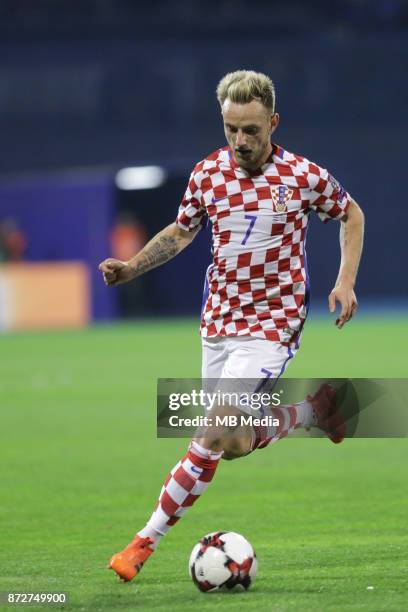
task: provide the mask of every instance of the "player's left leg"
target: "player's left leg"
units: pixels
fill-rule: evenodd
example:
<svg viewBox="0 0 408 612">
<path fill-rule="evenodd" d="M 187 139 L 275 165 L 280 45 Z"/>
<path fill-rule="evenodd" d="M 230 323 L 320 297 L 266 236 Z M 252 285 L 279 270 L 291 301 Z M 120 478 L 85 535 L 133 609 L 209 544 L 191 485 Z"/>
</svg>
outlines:
<svg viewBox="0 0 408 612">
<path fill-rule="evenodd" d="M 224 436 L 223 445 L 223 459 L 233 459 L 264 447 L 285 437 L 298 428 L 304 428 L 308 430 L 312 427 L 316 427 L 323 431 L 335 443 L 341 442 L 345 435 L 345 424 L 336 403 L 336 391 L 329 385 L 323 384 L 314 396 L 309 396 L 303 401 L 288 405 L 281 405 L 277 407 L 262 406 L 260 411 L 254 411 L 242 404 L 236 407 L 254 417 L 272 417 L 268 420 L 272 425 L 251 428 L 248 435 L 248 428 L 239 427 L 233 434 Z M 235 396 L 246 390 L 245 395 L 255 397 L 257 391 L 259 396 L 265 390 L 273 388 L 297 352 L 297 346 L 293 344 L 283 344 L 253 337 L 229 338 L 230 356 L 225 362 L 217 386 L 223 392 L 235 392 Z M 202 445 L 205 440 L 198 440 Z"/>
<path fill-rule="evenodd" d="M 232 392 L 237 395 L 254 398 L 271 390 L 297 353 L 297 348 L 294 344 L 290 344 L 290 335 L 286 344 L 255 337 L 237 337 L 230 340 L 232 346 L 229 359 L 225 362 L 218 385 L 220 386 L 223 392 Z M 261 406 L 261 409 L 255 410 L 246 404 L 241 404 L 236 407 L 242 412 L 256 418 L 271 416 L 270 422 L 279 422 L 279 425 L 267 427 L 250 427 L 249 437 L 246 428 L 238 428 L 235 435 L 231 437 L 231 445 L 225 445 L 224 459 L 231 459 L 248 454 L 257 448 L 283 438 L 299 427 L 309 428 L 315 424 L 313 407 L 310 401 L 306 400 L 292 405 L 280 405 L 279 408 Z M 233 446 L 234 440 L 241 440 L 236 451 L 228 446 Z"/>
<path fill-rule="evenodd" d="M 207 489 L 212 480 L 221 457 L 232 459 L 242 456 L 286 436 L 295 428 L 301 426 L 308 427 L 314 424 L 313 399 L 289 406 L 280 406 L 276 418 L 280 419 L 279 426 L 272 431 L 268 430 L 254 432 L 249 425 L 240 429 L 239 434 L 218 428 L 203 433 L 191 442 L 187 454 L 179 461 L 166 478 L 153 514 L 144 528 L 137 533 L 133 541 L 122 551 L 111 558 L 110 566 L 124 580 L 130 580 L 136 576 L 161 539 Z M 228 339 L 208 341 L 207 350 L 203 354 L 204 377 L 216 378 L 221 368 L 220 381 L 233 381 L 240 380 L 244 377 L 259 380 L 278 377 L 282 373 L 294 353 L 278 343 L 249 338 Z M 238 410 L 234 407 L 230 407 L 231 414 Z"/>
<path fill-rule="evenodd" d="M 336 390 L 328 384 L 323 384 L 313 396 L 308 396 L 306 400 L 295 404 L 263 409 L 263 416 L 270 416 L 271 425 L 254 427 L 249 453 L 264 447 L 285 437 L 297 428 L 302 427 L 308 430 L 313 427 L 317 428 L 324 432 L 334 444 L 342 443 L 346 434 L 346 426 L 336 401 Z M 272 424 L 275 419 L 279 425 Z"/>
</svg>

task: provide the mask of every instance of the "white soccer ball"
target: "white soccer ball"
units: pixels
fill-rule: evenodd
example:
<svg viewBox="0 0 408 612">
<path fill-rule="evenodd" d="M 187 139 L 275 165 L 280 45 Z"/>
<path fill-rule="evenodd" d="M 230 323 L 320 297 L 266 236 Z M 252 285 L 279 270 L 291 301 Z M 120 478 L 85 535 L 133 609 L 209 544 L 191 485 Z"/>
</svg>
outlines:
<svg viewBox="0 0 408 612">
<path fill-rule="evenodd" d="M 258 565 L 255 551 L 251 545 L 242 535 L 232 532 L 224 532 L 220 531 L 208 534 L 202 538 L 198 544 L 192 550 L 189 561 L 189 573 L 195 584 L 201 591 L 206 592 L 237 587 L 247 590 L 255 579 L 257 573 Z"/>
</svg>

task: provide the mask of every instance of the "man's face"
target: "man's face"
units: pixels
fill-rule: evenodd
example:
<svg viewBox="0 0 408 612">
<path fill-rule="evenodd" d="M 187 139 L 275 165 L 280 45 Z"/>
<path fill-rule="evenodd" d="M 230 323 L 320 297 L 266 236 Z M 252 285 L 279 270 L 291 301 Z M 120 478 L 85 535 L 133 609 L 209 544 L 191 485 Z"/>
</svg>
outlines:
<svg viewBox="0 0 408 612">
<path fill-rule="evenodd" d="M 231 148 L 238 164 L 245 169 L 252 170 L 259 168 L 266 160 L 271 150 L 270 137 L 275 130 L 278 124 L 279 118 L 277 114 L 271 115 L 262 103 L 254 99 L 249 103 L 243 104 L 239 104 L 232 102 L 227 98 L 222 107 L 222 112 L 224 124 L 224 129 L 227 141 Z"/>
</svg>

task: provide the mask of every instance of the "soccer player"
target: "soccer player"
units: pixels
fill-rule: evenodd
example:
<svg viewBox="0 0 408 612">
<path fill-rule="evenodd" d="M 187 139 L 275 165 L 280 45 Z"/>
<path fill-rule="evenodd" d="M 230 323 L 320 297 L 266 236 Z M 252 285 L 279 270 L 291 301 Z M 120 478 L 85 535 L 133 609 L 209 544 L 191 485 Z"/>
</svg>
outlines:
<svg viewBox="0 0 408 612">
<path fill-rule="evenodd" d="M 271 142 L 271 136 L 278 127 L 279 117 L 275 110 L 275 90 L 271 79 L 263 74 L 243 70 L 227 74 L 220 82 L 217 89 L 227 144 L 209 155 L 195 166 L 175 221 L 156 235 L 141 251 L 127 262 L 108 258 L 99 265 L 107 285 L 114 286 L 131 280 L 171 259 L 191 243 L 207 219 L 212 223 L 213 245 L 213 263 L 208 267 L 201 323 L 203 379 L 255 379 L 260 382 L 279 377 L 297 351 L 308 308 L 308 278 L 306 266 L 305 241 L 310 212 L 316 212 L 322 221 L 340 220 L 341 263 L 336 282 L 329 296 L 329 310 L 334 313 L 338 301 L 342 309 L 335 323 L 340 330 L 356 311 L 357 303 L 354 288 L 362 248 L 364 216 L 356 202 L 325 169 L 299 155 L 294 154 Z M 160 540 L 209 487 L 221 458 L 230 459 L 241 457 L 280 439 L 298 427 L 319 427 L 336 443 L 341 442 L 345 434 L 344 424 L 334 401 L 334 391 L 326 385 L 306 401 L 290 406 L 279 406 L 268 411 L 279 418 L 279 427 L 252 428 L 251 424 L 239 429 L 239 433 L 210 428 L 191 441 L 188 451 L 167 476 L 151 518 L 126 548 L 112 557 L 110 567 L 125 581 L 133 579 L 156 548 Z M 240 414 L 240 406 L 230 407 L 229 414 Z"/>
</svg>

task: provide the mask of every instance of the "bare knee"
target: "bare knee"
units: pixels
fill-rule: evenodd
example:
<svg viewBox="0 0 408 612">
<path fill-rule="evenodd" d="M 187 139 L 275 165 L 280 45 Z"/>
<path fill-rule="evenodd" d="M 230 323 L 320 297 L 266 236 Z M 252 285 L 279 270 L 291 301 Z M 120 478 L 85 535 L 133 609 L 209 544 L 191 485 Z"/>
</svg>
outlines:
<svg viewBox="0 0 408 612">
<path fill-rule="evenodd" d="M 203 438 L 198 437 L 194 440 L 202 446 L 213 452 L 222 452 L 222 458 L 226 460 L 231 460 L 239 458 L 246 455 L 250 452 L 251 442 L 251 436 L 249 435 L 236 434 L 232 433 L 222 436 L 213 435 L 211 437 L 210 432 L 207 432 Z"/>
<path fill-rule="evenodd" d="M 224 451 L 224 452 L 221 458 L 224 460 L 230 461 L 236 459 L 241 458 L 239 457 L 243 456 L 242 454 L 238 455 L 239 454 L 234 454 L 228 451 Z"/>
<path fill-rule="evenodd" d="M 250 446 L 251 440 L 248 436 L 239 435 L 237 436 L 230 436 L 223 440 L 223 453 L 222 458 L 226 460 L 232 460 L 237 459 L 248 454 L 250 450 Z"/>
<path fill-rule="evenodd" d="M 248 425 L 236 425 L 232 426 L 222 424 L 218 426 L 211 425 L 198 430 L 195 439 L 199 444 L 214 452 L 223 452 L 222 458 L 226 460 L 232 460 L 246 455 L 251 451 L 252 433 L 252 428 Z M 239 417 L 241 413 L 236 409 L 232 407 L 225 407 L 221 409 L 219 407 L 211 413 L 212 418 L 215 423 L 217 417 L 221 418 L 230 416 Z"/>
</svg>

